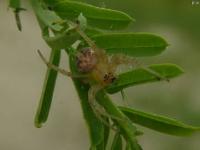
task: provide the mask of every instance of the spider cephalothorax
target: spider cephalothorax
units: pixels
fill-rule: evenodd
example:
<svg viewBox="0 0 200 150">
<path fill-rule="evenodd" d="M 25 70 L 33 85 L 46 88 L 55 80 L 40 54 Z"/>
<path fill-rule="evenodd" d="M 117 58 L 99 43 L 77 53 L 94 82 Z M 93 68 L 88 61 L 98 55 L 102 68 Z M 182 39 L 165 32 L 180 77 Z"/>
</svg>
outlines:
<svg viewBox="0 0 200 150">
<path fill-rule="evenodd" d="M 97 57 L 94 51 L 90 48 L 83 48 L 77 55 L 76 60 L 77 58 L 77 68 L 80 72 L 84 73 L 88 73 L 92 71 L 95 67 L 98 61 L 97 62 Z"/>
<path fill-rule="evenodd" d="M 100 49 L 97 48 L 93 50 L 93 48 L 88 47 L 81 49 L 78 53 L 76 57 L 76 62 L 78 71 L 82 72 L 80 73 L 85 73 L 90 74 L 90 80 L 94 80 L 95 81 L 103 86 L 105 86 L 112 83 L 116 78 L 112 69 L 113 65 L 112 62 L 109 61 L 109 55 L 108 57 L 104 50 Z"/>
</svg>

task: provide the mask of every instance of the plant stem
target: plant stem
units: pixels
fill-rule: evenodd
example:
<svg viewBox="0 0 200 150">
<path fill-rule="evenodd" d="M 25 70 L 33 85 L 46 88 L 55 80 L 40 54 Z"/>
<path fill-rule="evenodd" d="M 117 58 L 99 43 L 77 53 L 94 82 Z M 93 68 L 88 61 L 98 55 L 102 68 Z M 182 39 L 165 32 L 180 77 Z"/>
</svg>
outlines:
<svg viewBox="0 0 200 150">
<path fill-rule="evenodd" d="M 137 141 L 135 137 L 136 135 L 136 128 L 132 123 L 119 109 L 111 100 L 107 94 L 106 94 L 104 90 L 102 90 L 97 93 L 96 98 L 99 104 L 103 106 L 107 112 L 109 114 L 115 118 L 119 118 L 117 119 L 112 119 L 119 125 L 122 130 L 122 131 L 124 134 L 125 139 L 126 139 L 131 142 L 131 146 L 133 150 L 138 150 L 140 149 L 137 143 Z"/>
</svg>

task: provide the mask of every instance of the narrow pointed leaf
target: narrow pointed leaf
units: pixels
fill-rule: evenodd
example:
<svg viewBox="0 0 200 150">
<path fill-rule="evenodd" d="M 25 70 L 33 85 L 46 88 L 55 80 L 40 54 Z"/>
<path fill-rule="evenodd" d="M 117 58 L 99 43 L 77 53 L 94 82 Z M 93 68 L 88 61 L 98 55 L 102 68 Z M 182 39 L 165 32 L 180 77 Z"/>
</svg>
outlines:
<svg viewBox="0 0 200 150">
<path fill-rule="evenodd" d="M 74 83 L 78 93 L 79 97 L 81 101 L 81 104 L 85 120 L 88 126 L 90 138 L 91 143 L 91 147 L 97 147 L 102 141 L 103 143 L 104 131 L 103 124 L 98 119 L 92 110 L 89 103 L 88 102 L 88 86 L 83 85 L 81 82 L 76 79 L 74 79 Z"/>
<path fill-rule="evenodd" d="M 61 22 L 62 20 L 60 17 L 55 14 L 55 12 L 47 10 L 48 9 L 44 9 L 41 5 L 41 3 L 34 0 L 31 0 L 32 4 L 32 6 L 39 21 L 40 21 L 40 25 L 41 23 L 47 27 L 52 29 L 56 31 L 60 31 L 63 27 L 58 23 Z"/>
<path fill-rule="evenodd" d="M 65 31 L 61 33 L 55 33 L 57 34 L 53 37 L 49 37 L 49 36 L 44 34 L 43 38 L 44 38 L 47 43 L 50 47 L 62 49 L 66 49 L 76 41 L 79 37 L 80 36 L 76 33 L 69 31 L 65 30 L 67 31 Z M 100 31 L 90 28 L 87 28 L 85 31 L 87 35 L 92 36 L 99 34 L 100 34 Z"/>
<path fill-rule="evenodd" d="M 21 6 L 21 0 L 9 0 L 9 7 L 16 9 L 16 8 L 20 8 Z"/>
<path fill-rule="evenodd" d="M 131 108 L 121 107 L 120 106 L 120 110 L 124 112 L 124 114 L 128 117 L 135 123 L 151 129 L 167 134 L 178 136 L 186 136 L 196 132 L 198 132 L 200 131 L 200 127 L 194 127 L 190 125 L 185 124 L 174 119 L 173 119 L 155 114 L 151 113 L 148 113 L 136 110 Z"/>
<path fill-rule="evenodd" d="M 109 124 L 109 119 L 108 119 L 105 117 L 104 116 L 106 123 L 107 121 L 107 126 L 105 123 L 104 126 L 104 132 L 103 141 L 98 145 L 97 146 L 96 150 L 106 150 L 106 147 L 108 142 L 110 131 L 110 127 L 108 126 Z"/>
<path fill-rule="evenodd" d="M 53 70 L 48 68 L 46 74 L 46 76 L 44 82 L 42 93 L 39 104 L 35 118 L 35 126 L 39 128 L 40 127 L 42 126 L 42 123 L 45 123 L 48 117 L 49 112 L 53 96 L 54 89 L 56 81 L 57 76 L 57 72 Z M 52 50 L 51 53 L 50 59 L 49 61 L 50 63 L 55 65 L 58 66 L 60 61 L 60 50 Z"/>
<path fill-rule="evenodd" d="M 126 145 L 125 150 L 131 150 L 131 148 L 130 143 L 126 143 Z"/>
<path fill-rule="evenodd" d="M 116 133 L 112 143 L 111 150 L 123 150 L 122 139 L 119 133 Z"/>
<path fill-rule="evenodd" d="M 54 12 L 47 10 L 42 9 L 38 9 L 37 12 L 37 14 L 41 21 L 50 28 L 56 31 L 60 31 L 63 27 L 57 23 L 55 23 L 61 21 L 61 17 L 60 19 Z"/>
<path fill-rule="evenodd" d="M 101 31 L 94 28 L 87 27 L 85 31 L 85 32 L 89 37 L 92 36 L 98 35 L 102 33 Z"/>
<path fill-rule="evenodd" d="M 125 54 L 131 56 L 137 57 L 142 56 L 152 56 L 157 55 L 163 52 L 168 45 L 166 41 L 162 38 L 159 36 L 151 34 L 143 33 L 105 33 L 107 34 L 102 34 L 92 37 L 98 47 L 105 49 L 107 53 L 111 54 L 120 53 Z"/>
<path fill-rule="evenodd" d="M 109 127 L 106 125 L 104 125 L 104 149 L 106 150 L 106 147 L 108 143 L 110 131 L 110 127 Z M 107 121 L 108 123 L 109 125 L 109 120 Z"/>
<path fill-rule="evenodd" d="M 115 93 L 120 91 L 125 88 L 132 86 L 150 82 L 160 81 L 157 76 L 153 74 L 144 68 L 139 68 L 132 71 L 120 74 L 114 82 L 106 88 L 109 93 Z M 182 74 L 183 72 L 183 70 L 179 67 L 173 64 L 158 64 L 154 65 L 150 65 L 148 68 L 155 72 L 161 76 L 168 79 L 176 77 Z"/>
<path fill-rule="evenodd" d="M 132 145 L 132 143 L 131 142 L 127 142 L 126 145 L 125 150 L 133 150 Z M 138 149 L 136 150 L 142 150 L 142 148 L 137 142 L 136 145 L 138 145 Z"/>
<path fill-rule="evenodd" d="M 48 6 L 57 13 L 61 18 L 66 19 L 70 19 L 74 20 L 82 13 L 87 19 L 88 24 L 97 28 L 112 30 L 125 28 L 126 27 L 128 26 L 130 22 L 134 21 L 135 20 L 128 15 L 122 12 L 109 9 L 102 8 L 98 7 L 88 4 L 80 2 L 75 1 L 63 0 L 54 0 L 48 1 L 50 0 L 45 0 L 46 3 L 50 5 Z"/>
</svg>

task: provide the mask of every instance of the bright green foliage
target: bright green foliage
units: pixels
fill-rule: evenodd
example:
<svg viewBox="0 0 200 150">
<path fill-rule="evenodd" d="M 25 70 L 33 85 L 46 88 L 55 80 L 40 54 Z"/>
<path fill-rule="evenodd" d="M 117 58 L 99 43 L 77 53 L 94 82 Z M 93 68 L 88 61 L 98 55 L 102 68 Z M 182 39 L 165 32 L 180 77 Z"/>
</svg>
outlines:
<svg viewBox="0 0 200 150">
<path fill-rule="evenodd" d="M 111 85 L 107 87 L 107 91 L 110 93 L 115 93 L 127 87 L 150 82 L 160 81 L 162 79 L 160 79 L 156 76 L 150 72 L 145 68 L 138 68 L 138 69 L 120 74 L 116 80 Z M 155 64 L 157 65 L 152 65 L 147 68 L 149 68 L 154 71 L 158 73 L 164 78 L 170 79 L 171 78 L 181 75 L 183 72 L 183 70 L 179 67 L 175 65 L 171 64 Z"/>
<path fill-rule="evenodd" d="M 47 120 L 51 104 L 52 100 L 53 94 L 54 89 L 57 76 L 57 72 L 53 70 L 48 68 L 45 79 L 42 92 L 40 103 L 38 107 L 37 113 L 35 117 L 35 126 L 39 128 L 40 127 L 42 126 L 42 122 L 43 123 Z M 58 50 L 53 50 L 51 51 L 51 55 L 49 61 L 49 62 L 57 66 L 59 65 L 60 59 L 60 51 Z"/>
<path fill-rule="evenodd" d="M 61 20 L 54 12 L 47 10 L 45 10 L 41 8 L 42 9 L 38 9 L 37 14 L 40 19 L 43 23 L 44 24 L 53 30 L 58 31 L 60 31 L 62 28 L 62 26 L 58 24 L 55 23 L 61 21 Z"/>
<path fill-rule="evenodd" d="M 192 134 L 193 133 L 198 132 L 200 131 L 200 127 L 196 127 L 188 125 L 185 124 L 178 121 L 177 120 L 166 117 L 151 113 L 148 113 L 136 110 L 131 108 L 121 107 L 120 106 L 120 110 L 121 110 L 135 123 L 151 129 L 164 133 L 172 135 L 181 136 L 187 136 Z"/>
<path fill-rule="evenodd" d="M 108 34 L 103 34 L 97 35 L 93 37 L 92 38 L 98 46 L 106 50 L 109 54 L 120 53 L 121 53 L 136 57 L 141 56 L 152 56 L 157 55 L 164 51 L 164 50 L 168 45 L 166 41 L 162 38 L 158 36 L 152 34 L 142 33 L 106 33 Z"/>
<path fill-rule="evenodd" d="M 32 6 L 35 11 L 37 17 L 40 22 L 39 22 L 41 26 L 41 22 L 43 25 L 43 27 L 47 27 L 51 29 L 56 31 L 60 31 L 63 28 L 59 23 L 62 21 L 60 17 L 55 14 L 55 12 L 51 11 L 48 10 L 43 8 L 43 7 L 40 3 L 32 1 Z"/>
<path fill-rule="evenodd" d="M 9 0 L 9 7 L 14 9 L 22 7 L 21 6 L 21 0 Z"/>
<path fill-rule="evenodd" d="M 103 133 L 104 133 L 103 139 L 100 144 L 96 146 L 96 149 L 98 150 L 102 150 L 106 149 L 108 143 L 110 132 L 110 127 L 105 124 L 102 125 L 104 125 L 104 129 Z M 107 122 L 107 124 L 109 124 L 109 120 L 106 116 L 105 118 L 104 116 L 105 122 Z"/>
<path fill-rule="evenodd" d="M 135 20 L 128 15 L 122 12 L 108 9 L 96 7 L 91 5 L 75 1 L 63 0 L 54 0 L 48 1 L 50 0 L 44 0 L 49 6 L 52 9 L 63 19 L 69 19 L 73 20 L 78 17 L 81 12 L 87 19 L 89 25 L 99 28 L 103 29 L 112 30 L 118 29 L 122 29 L 128 26 L 130 22 L 134 21 Z"/>
<path fill-rule="evenodd" d="M 116 133 L 113 140 L 111 150 L 123 150 L 122 139 L 119 133 Z"/>
<path fill-rule="evenodd" d="M 168 45 L 166 41 L 161 37 L 153 34 L 145 33 L 133 33 L 129 32 L 125 33 L 117 32 L 114 33 L 108 32 L 114 30 L 120 30 L 125 28 L 135 20 L 123 12 L 109 9 L 101 8 L 80 2 L 67 0 L 30 0 L 42 32 L 42 37 L 51 49 L 51 54 L 49 62 L 58 67 L 62 48 L 66 51 L 69 57 L 70 69 L 73 74 L 78 74 L 75 58 L 75 54 L 78 49 L 71 45 L 80 40 L 82 41 L 80 46 L 82 47 L 86 46 L 84 41 L 73 27 L 69 26 L 68 21 L 76 22 L 78 17 L 81 24 L 84 24 L 84 31 L 95 43 L 100 48 L 105 49 L 108 55 L 123 54 L 133 57 L 148 57 L 160 54 L 165 50 Z M 74 85 L 79 96 L 84 118 L 88 126 L 91 144 L 90 146 L 90 150 L 106 150 L 108 140 L 112 138 L 108 133 L 114 128 L 118 130 L 113 130 L 115 133 L 111 148 L 113 150 L 122 150 L 124 145 L 126 146 L 126 150 L 143 150 L 137 141 L 138 129 L 134 124 L 135 123 L 151 129 L 171 135 L 184 136 L 199 131 L 199 128 L 190 126 L 169 118 L 124 107 L 117 107 L 112 101 L 107 94 L 108 93 L 112 94 L 120 91 L 128 87 L 141 84 L 174 78 L 182 74 L 183 70 L 175 64 L 154 64 L 147 67 L 142 67 L 119 74 L 114 82 L 96 93 L 96 103 L 103 108 L 105 115 L 102 117 L 105 122 L 99 119 L 92 109 L 88 99 L 88 90 L 90 89 L 90 85 L 84 83 L 79 79 L 73 78 Z M 52 100 L 57 76 L 57 72 L 48 68 L 45 79 L 39 105 L 35 119 L 35 123 L 36 127 L 41 127 L 47 120 Z M 19 16 L 20 0 L 10 0 L 10 5 L 15 11 L 17 17 Z M 19 18 L 17 18 L 18 27 L 21 29 Z"/>
</svg>

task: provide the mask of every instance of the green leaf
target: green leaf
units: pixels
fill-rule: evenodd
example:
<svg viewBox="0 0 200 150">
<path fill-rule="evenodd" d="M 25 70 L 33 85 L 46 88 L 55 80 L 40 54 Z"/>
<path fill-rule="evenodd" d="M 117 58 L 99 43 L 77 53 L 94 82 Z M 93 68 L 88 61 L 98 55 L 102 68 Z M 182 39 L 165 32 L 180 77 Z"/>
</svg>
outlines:
<svg viewBox="0 0 200 150">
<path fill-rule="evenodd" d="M 111 148 L 111 150 L 123 150 L 122 139 L 119 133 L 116 133 L 113 140 Z"/>
<path fill-rule="evenodd" d="M 106 125 L 104 125 L 104 148 L 105 150 L 108 143 L 109 136 L 110 132 L 110 127 Z M 107 121 L 109 125 L 109 120 L 107 120 Z"/>
<path fill-rule="evenodd" d="M 104 126 L 104 134 L 103 141 L 98 145 L 97 146 L 96 150 L 106 150 L 106 147 L 108 142 L 110 131 L 110 127 L 108 126 L 109 124 L 109 119 L 105 117 L 104 116 L 106 123 L 107 121 L 107 126 L 105 123 Z"/>
<path fill-rule="evenodd" d="M 127 142 L 126 145 L 125 150 L 132 150 L 132 147 L 130 142 Z M 139 150 L 143 150 L 141 146 L 137 143 L 138 149 Z"/>
<path fill-rule="evenodd" d="M 49 36 L 44 34 L 43 37 L 44 39 L 51 48 L 66 49 L 76 41 L 77 41 L 78 35 L 72 32 L 65 31 L 61 33 L 55 33 L 57 34 L 53 37 L 49 37 Z"/>
<path fill-rule="evenodd" d="M 42 7 L 40 2 L 39 1 L 31 0 L 32 2 L 32 6 L 35 12 L 37 17 L 41 23 L 42 23 L 49 28 L 50 28 L 56 31 L 60 31 L 63 27 L 58 23 L 63 21 L 62 20 L 59 16 L 58 17 L 55 13 L 55 12 L 47 10 Z"/>
<path fill-rule="evenodd" d="M 122 12 L 114 10 L 96 7 L 89 4 L 84 3 L 75 1 L 63 0 L 54 0 L 48 1 L 50 0 L 44 0 L 61 18 L 65 19 L 69 19 L 74 20 L 78 17 L 81 12 L 87 19 L 88 24 L 94 27 L 104 29 L 113 30 L 118 29 L 122 29 L 128 26 L 130 22 L 134 21 L 135 20 L 128 15 Z"/>
<path fill-rule="evenodd" d="M 44 39 L 51 48 L 65 49 L 69 49 L 67 48 L 74 43 L 79 37 L 80 36 L 76 33 L 72 31 L 64 30 L 66 31 L 59 33 L 55 33 L 57 34 L 53 37 L 50 37 L 46 34 L 44 32 L 43 37 Z M 85 33 L 86 31 L 87 35 L 93 36 L 101 33 L 101 32 L 92 28 L 86 28 Z M 47 29 L 42 30 L 44 31 Z"/>
<path fill-rule="evenodd" d="M 129 142 L 128 143 L 127 141 L 125 150 L 131 150 L 131 146 Z"/>
<path fill-rule="evenodd" d="M 38 21 L 42 30 L 42 32 L 43 38 L 50 47 L 54 49 L 67 49 L 79 38 L 79 34 L 75 32 L 69 27 L 68 29 L 65 29 L 65 31 L 55 32 L 54 30 L 54 36 L 49 37 L 49 29 L 48 25 L 41 21 L 39 17 L 38 20 Z M 101 32 L 93 28 L 88 27 L 85 31 L 88 35 L 93 36 L 101 33 Z"/>
<path fill-rule="evenodd" d="M 111 54 L 120 53 L 136 57 L 143 56 L 152 56 L 157 55 L 164 51 L 165 49 L 168 45 L 166 41 L 162 38 L 156 35 L 144 33 L 105 33 L 107 34 L 102 34 L 92 37 L 93 41 L 94 40 L 98 47 L 105 49 L 107 52 L 107 53 Z"/>
<path fill-rule="evenodd" d="M 92 110 L 89 103 L 88 102 L 88 86 L 83 85 L 82 82 L 78 81 L 79 80 L 74 80 L 74 83 L 78 93 L 79 97 L 81 101 L 82 110 L 83 110 L 84 117 L 88 126 L 90 137 L 91 143 L 91 147 L 95 147 L 101 143 L 103 141 L 104 131 L 103 125 L 99 119 L 98 121 L 98 119 Z"/>
<path fill-rule="evenodd" d="M 60 18 L 53 12 L 48 10 L 40 9 L 40 11 L 37 11 L 38 15 L 38 16 L 40 19 L 41 20 L 42 20 L 44 24 L 48 26 L 50 28 L 56 31 L 60 31 L 63 27 L 59 24 L 59 20 L 61 23 L 61 18 Z"/>
<path fill-rule="evenodd" d="M 16 8 L 20 8 L 21 6 L 21 0 L 9 0 L 9 7 L 16 9 Z"/>
<path fill-rule="evenodd" d="M 114 82 L 106 88 L 107 92 L 111 93 L 115 93 L 122 90 L 123 89 L 132 86 L 145 83 L 157 81 L 161 81 L 160 80 L 156 75 L 144 68 L 139 68 L 132 71 L 120 74 Z M 177 65 L 171 64 L 157 64 L 155 65 L 150 65 L 148 68 L 160 75 L 162 77 L 167 79 L 176 77 L 182 74 L 183 72 L 183 70 L 179 67 Z"/>
<path fill-rule="evenodd" d="M 73 79 L 74 84 L 79 96 L 83 112 L 85 120 L 88 126 L 90 136 L 91 144 L 91 148 L 89 149 L 94 150 L 92 149 L 96 150 L 96 146 L 103 142 L 104 136 L 104 127 L 100 120 L 97 118 L 92 109 L 89 103 L 88 98 L 88 91 L 90 87 L 86 84 L 83 84 L 80 80 L 76 79 Z M 77 72 L 75 64 L 76 64 L 75 61 L 74 56 L 73 56 L 70 54 L 69 53 L 70 59 L 70 66 L 72 74 L 76 74 Z M 74 49 L 71 49 L 67 52 L 70 53 L 70 52 L 73 54 Z"/>
<path fill-rule="evenodd" d="M 85 31 L 85 32 L 89 37 L 92 36 L 98 35 L 102 33 L 102 32 L 94 28 L 87 27 Z"/>
<path fill-rule="evenodd" d="M 44 82 L 42 93 L 40 100 L 40 101 L 35 118 L 35 126 L 39 128 L 43 125 L 41 124 L 47 121 L 45 120 L 47 120 L 50 108 L 53 96 L 54 89 L 56 81 L 57 76 L 57 72 L 53 70 L 48 68 L 47 71 L 46 76 Z M 60 61 L 60 50 L 55 50 L 54 48 L 51 52 L 50 60 L 49 61 L 50 63 L 55 65 L 58 66 Z"/>
<path fill-rule="evenodd" d="M 176 120 L 172 119 L 162 116 L 156 114 L 148 113 L 140 111 L 130 108 L 123 107 L 119 107 L 121 111 L 135 123 L 151 129 L 167 134 L 178 136 L 185 136 L 189 135 L 198 131 L 200 131 L 200 127 L 195 127 L 188 125 L 187 125 Z"/>
</svg>

